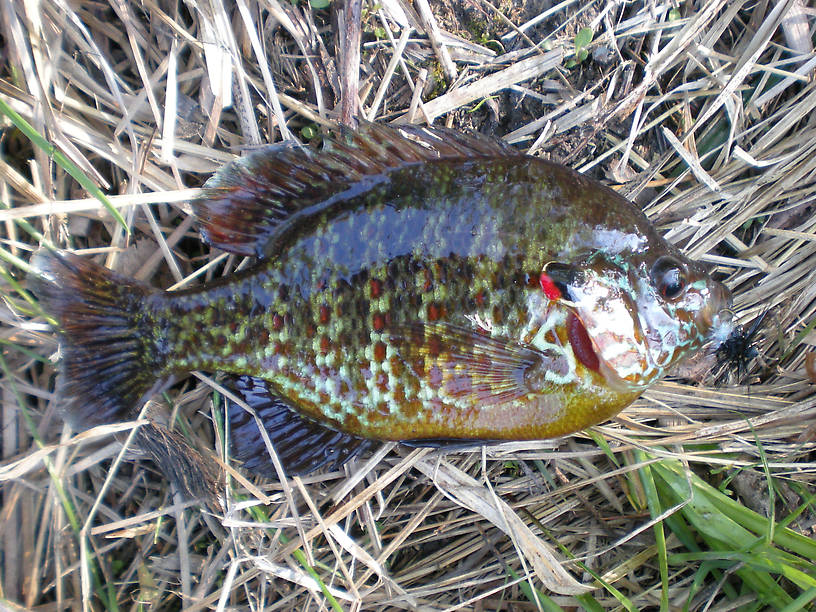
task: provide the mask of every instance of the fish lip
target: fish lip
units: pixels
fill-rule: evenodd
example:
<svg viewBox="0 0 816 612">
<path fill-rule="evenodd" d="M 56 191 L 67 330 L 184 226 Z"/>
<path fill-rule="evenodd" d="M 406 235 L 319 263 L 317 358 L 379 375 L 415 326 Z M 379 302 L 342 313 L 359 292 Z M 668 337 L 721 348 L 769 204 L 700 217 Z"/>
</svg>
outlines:
<svg viewBox="0 0 816 612">
<path fill-rule="evenodd" d="M 701 313 L 703 322 L 708 328 L 708 335 L 718 326 L 722 326 L 729 323 L 722 318 L 723 313 L 730 314 L 733 321 L 734 313 L 731 308 L 733 301 L 733 297 L 731 291 L 723 284 L 719 282 L 713 282 L 710 288 L 711 298 L 706 306 Z"/>
<path fill-rule="evenodd" d="M 714 349 L 719 348 L 732 334 L 736 328 L 736 312 L 729 307 L 725 307 L 720 309 L 717 313 L 710 317 L 709 328 L 706 335 L 706 339 L 712 343 Z"/>
</svg>

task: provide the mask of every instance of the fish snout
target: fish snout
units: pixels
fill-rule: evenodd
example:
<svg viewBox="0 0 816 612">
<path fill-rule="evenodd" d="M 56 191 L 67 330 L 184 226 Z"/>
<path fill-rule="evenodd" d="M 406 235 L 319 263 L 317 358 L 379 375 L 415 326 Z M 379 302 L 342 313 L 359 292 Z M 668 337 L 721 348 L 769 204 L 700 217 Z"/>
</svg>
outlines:
<svg viewBox="0 0 816 612">
<path fill-rule="evenodd" d="M 709 279 L 708 284 L 708 298 L 696 317 L 699 333 L 710 340 L 714 340 L 718 344 L 731 333 L 734 327 L 734 314 L 731 309 L 732 303 L 732 295 L 730 290 L 722 283 Z"/>
</svg>

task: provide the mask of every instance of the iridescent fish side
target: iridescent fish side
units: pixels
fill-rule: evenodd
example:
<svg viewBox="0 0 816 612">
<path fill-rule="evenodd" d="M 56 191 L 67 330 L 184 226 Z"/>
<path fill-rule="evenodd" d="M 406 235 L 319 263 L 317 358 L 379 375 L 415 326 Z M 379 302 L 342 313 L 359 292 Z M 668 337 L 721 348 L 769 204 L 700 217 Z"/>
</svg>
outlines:
<svg viewBox="0 0 816 612">
<path fill-rule="evenodd" d="M 565 167 L 521 154 L 502 143 L 441 129 L 363 124 L 357 132 L 328 136 L 323 148 L 269 146 L 227 165 L 206 183 L 203 196 L 192 203 L 205 241 L 213 247 L 258 259 L 252 268 L 195 289 L 167 293 L 123 278 L 74 255 L 54 252 L 37 260 L 44 277 L 36 289 L 44 306 L 60 323 L 64 392 L 73 400 L 66 412 L 70 421 L 83 427 L 133 416 L 155 382 L 194 370 L 226 373 L 228 386 L 257 412 L 279 457 L 292 474 L 328 464 L 335 468 L 379 439 L 425 444 L 467 440 L 526 440 L 561 436 L 611 418 L 690 353 L 729 326 L 730 292 L 660 237 L 639 209 L 609 189 Z M 257 421 L 234 402 L 228 403 L 234 455 L 252 470 L 274 473 Z"/>
</svg>

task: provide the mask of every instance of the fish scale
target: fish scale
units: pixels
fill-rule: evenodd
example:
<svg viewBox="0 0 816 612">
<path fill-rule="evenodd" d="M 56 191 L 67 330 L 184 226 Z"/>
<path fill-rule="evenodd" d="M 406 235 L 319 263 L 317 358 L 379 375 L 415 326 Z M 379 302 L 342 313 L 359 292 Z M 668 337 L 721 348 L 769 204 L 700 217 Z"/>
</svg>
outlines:
<svg viewBox="0 0 816 612">
<path fill-rule="evenodd" d="M 640 211 L 609 189 L 559 165 L 523 155 L 501 143 L 440 129 L 400 128 L 363 124 L 358 132 L 327 136 L 324 149 L 269 146 L 225 166 L 205 186 L 202 197 L 192 203 L 206 243 L 233 253 L 257 258 L 246 270 L 200 287 L 167 293 L 143 286 L 69 254 L 52 254 L 38 263 L 46 279 L 38 294 L 60 322 L 67 395 L 91 400 L 72 403 L 67 416 L 85 424 L 134 415 L 140 400 L 156 381 L 198 369 L 226 374 L 225 384 L 255 410 L 288 470 L 303 473 L 323 464 L 338 466 L 377 439 L 435 445 L 446 440 L 538 439 L 563 435 L 607 419 L 629 404 L 672 365 L 701 347 L 731 301 L 729 291 L 660 237 Z M 263 473 L 271 471 L 257 423 L 232 401 L 228 405 L 235 457 Z M 80 355 L 86 355 L 92 320 L 106 322 L 107 347 L 97 361 L 102 379 L 80 371 Z M 105 378 L 105 368 L 118 358 L 122 362 Z M 133 351 L 133 331 L 139 332 L 139 351 Z"/>
</svg>

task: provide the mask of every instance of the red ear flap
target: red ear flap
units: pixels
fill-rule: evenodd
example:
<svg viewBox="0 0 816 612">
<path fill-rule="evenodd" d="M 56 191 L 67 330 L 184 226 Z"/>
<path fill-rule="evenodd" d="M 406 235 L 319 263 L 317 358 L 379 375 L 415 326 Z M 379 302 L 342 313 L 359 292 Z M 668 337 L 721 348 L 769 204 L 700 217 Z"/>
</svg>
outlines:
<svg viewBox="0 0 816 612">
<path fill-rule="evenodd" d="M 542 272 L 539 279 L 540 285 L 542 290 L 548 299 L 552 301 L 556 301 L 562 299 L 562 293 L 561 291 L 553 280 L 546 272 Z"/>
<path fill-rule="evenodd" d="M 570 287 L 581 282 L 582 273 L 575 265 L 551 261 L 544 266 L 539 278 L 539 283 L 542 290 L 548 299 L 552 301 L 564 300 L 572 300 Z"/>
</svg>

